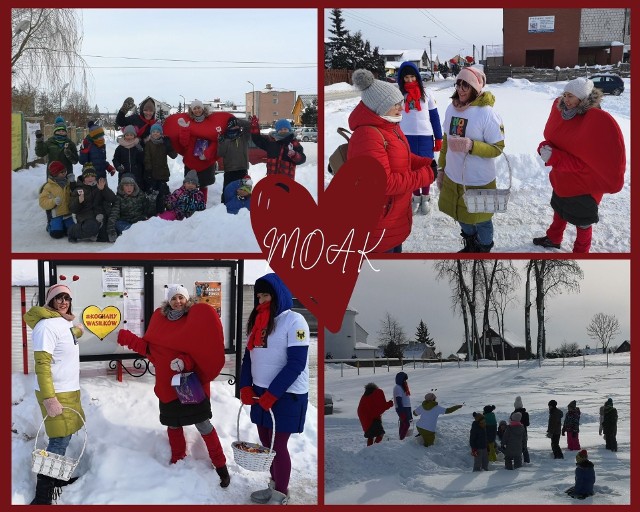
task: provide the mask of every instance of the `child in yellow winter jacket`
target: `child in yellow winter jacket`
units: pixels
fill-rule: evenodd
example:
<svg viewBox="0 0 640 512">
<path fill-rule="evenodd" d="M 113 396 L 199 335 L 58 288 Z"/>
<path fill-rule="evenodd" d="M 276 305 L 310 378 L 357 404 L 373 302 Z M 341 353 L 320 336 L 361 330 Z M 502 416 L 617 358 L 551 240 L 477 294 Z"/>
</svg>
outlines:
<svg viewBox="0 0 640 512">
<path fill-rule="evenodd" d="M 68 229 L 75 224 L 73 217 L 69 208 L 71 187 L 75 188 L 75 177 L 72 175 L 68 176 L 66 167 L 61 161 L 52 161 L 49 165 L 48 171 L 49 175 L 47 182 L 42 186 L 39 196 L 39 204 L 47 213 L 47 230 L 52 238 L 58 239 L 67 236 Z"/>
</svg>

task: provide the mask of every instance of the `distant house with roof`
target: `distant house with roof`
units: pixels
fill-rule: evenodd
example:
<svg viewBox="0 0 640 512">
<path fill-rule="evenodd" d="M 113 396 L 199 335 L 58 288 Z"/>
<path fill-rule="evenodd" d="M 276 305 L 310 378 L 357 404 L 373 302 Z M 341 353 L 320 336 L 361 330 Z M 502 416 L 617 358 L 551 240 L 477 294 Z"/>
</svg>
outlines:
<svg viewBox="0 0 640 512">
<path fill-rule="evenodd" d="M 518 359 L 523 360 L 527 358 L 526 349 L 526 343 L 513 333 L 505 329 L 504 337 L 500 336 L 496 331 L 489 327 L 488 332 L 487 342 L 485 350 L 485 358 L 489 359 L 508 360 L 514 360 Z M 457 353 L 464 356 L 467 360 L 468 349 L 467 344 L 463 343 Z"/>
<path fill-rule="evenodd" d="M 401 50 L 391 49 L 379 50 L 379 54 L 385 59 L 385 70 L 388 75 L 395 74 L 402 63 L 406 61 L 412 62 L 417 66 L 419 70 L 429 70 L 433 67 L 430 64 L 430 59 L 428 53 L 423 49 L 405 49 Z M 437 62 L 435 58 L 433 62 Z"/>
<path fill-rule="evenodd" d="M 378 348 L 367 343 L 368 333 L 365 329 L 356 322 L 356 317 L 358 313 L 355 309 L 349 306 L 345 312 L 340 330 L 334 334 L 325 328 L 324 346 L 325 344 L 325 358 L 342 359 L 349 359 L 353 357 L 364 358 L 371 358 L 375 357 L 375 352 Z"/>
<path fill-rule="evenodd" d="M 613 352 L 616 353 L 630 352 L 630 342 L 629 340 L 625 340 L 622 344 L 620 344 L 616 350 Z"/>
<path fill-rule="evenodd" d="M 314 101 L 315 101 L 317 105 L 317 94 L 300 94 L 297 98 L 292 111 L 292 115 L 294 122 L 294 126 L 300 126 L 303 124 L 301 120 L 302 115 L 306 109 L 308 107 L 313 105 Z"/>
</svg>

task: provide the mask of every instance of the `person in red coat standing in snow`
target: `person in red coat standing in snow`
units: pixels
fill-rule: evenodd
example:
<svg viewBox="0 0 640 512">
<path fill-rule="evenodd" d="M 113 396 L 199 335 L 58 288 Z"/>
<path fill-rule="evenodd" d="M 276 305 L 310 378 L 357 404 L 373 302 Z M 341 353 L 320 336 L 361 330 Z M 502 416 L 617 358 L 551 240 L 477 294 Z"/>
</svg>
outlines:
<svg viewBox="0 0 640 512">
<path fill-rule="evenodd" d="M 418 156 L 412 153 L 408 142 L 399 125 L 402 118 L 403 95 L 395 85 L 375 79 L 372 73 L 365 69 L 357 69 L 352 76 L 353 83 L 361 92 L 361 101 L 349 116 L 349 126 L 353 133 L 348 146 L 347 159 L 359 156 L 372 156 L 382 164 L 385 169 L 387 180 L 384 203 L 378 223 L 370 239 L 378 244 L 372 252 L 385 252 L 402 253 L 402 242 L 408 237 L 411 231 L 413 214 L 411 204 L 413 191 L 429 185 L 435 180 L 431 166 L 431 158 Z"/>
<path fill-rule="evenodd" d="M 598 223 L 598 206 L 605 193 L 617 193 L 623 188 L 626 163 L 624 138 L 619 126 L 613 117 L 601 109 L 602 91 L 596 88 L 591 80 L 581 77 L 568 82 L 561 97 L 555 100 L 544 130 L 545 140 L 538 145 L 538 152 L 545 164 L 550 170 L 549 178 L 553 189 L 551 205 L 554 210 L 553 220 L 545 235 L 533 239 L 534 244 L 542 247 L 559 249 L 567 223 L 576 225 L 577 233 L 573 248 L 573 253 L 588 253 L 591 247 L 593 224 Z"/>
<path fill-rule="evenodd" d="M 202 436 L 213 464 L 220 478 L 220 487 L 227 487 L 230 482 L 225 456 L 216 431 L 210 421 L 212 414 L 210 395 L 210 382 L 218 376 L 225 362 L 223 330 L 219 316 L 213 307 L 205 303 L 194 304 L 186 288 L 180 285 L 168 286 L 167 299 L 152 315 L 147 330 L 142 338 L 125 329 L 119 330 L 117 342 L 146 357 L 154 364 L 156 380 L 154 390 L 159 400 L 160 422 L 167 427 L 171 453 L 171 463 L 173 464 L 186 457 L 186 442 L 182 426 L 194 424 Z M 184 372 L 195 372 L 205 396 L 199 403 L 182 403 L 172 383 L 173 377 Z"/>
<path fill-rule="evenodd" d="M 387 401 L 383 391 L 374 383 L 366 383 L 364 393 L 360 400 L 357 411 L 364 433 L 364 435 L 367 439 L 367 446 L 371 446 L 372 444 L 381 442 L 385 433 L 382 423 L 381 416 L 387 410 L 393 407 L 393 400 Z"/>
</svg>

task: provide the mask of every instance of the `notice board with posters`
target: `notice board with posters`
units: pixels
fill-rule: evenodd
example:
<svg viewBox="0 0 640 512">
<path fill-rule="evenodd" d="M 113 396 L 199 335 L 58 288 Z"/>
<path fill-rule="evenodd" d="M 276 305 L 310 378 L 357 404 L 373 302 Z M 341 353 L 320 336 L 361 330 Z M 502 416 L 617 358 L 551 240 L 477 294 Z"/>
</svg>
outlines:
<svg viewBox="0 0 640 512">
<path fill-rule="evenodd" d="M 40 303 L 43 303 L 45 291 L 44 282 L 64 284 L 70 288 L 73 299 L 72 310 L 77 323 L 82 322 L 84 329 L 80 351 L 81 358 L 96 358 L 102 355 L 107 359 L 111 356 L 130 354 L 129 350 L 117 344 L 118 331 L 127 329 L 142 337 L 153 312 L 167 299 L 167 289 L 171 284 L 180 284 L 186 288 L 194 302 L 205 302 L 214 307 L 220 316 L 224 334 L 226 353 L 235 352 L 236 346 L 235 340 L 242 337 L 238 332 L 237 307 L 241 303 L 242 286 L 237 286 L 238 273 L 243 264 L 236 260 L 215 261 L 211 260 L 178 261 L 165 260 L 161 261 L 54 261 L 40 262 Z M 45 272 L 49 273 L 48 279 L 44 279 Z M 45 262 L 49 267 L 45 271 Z"/>
</svg>

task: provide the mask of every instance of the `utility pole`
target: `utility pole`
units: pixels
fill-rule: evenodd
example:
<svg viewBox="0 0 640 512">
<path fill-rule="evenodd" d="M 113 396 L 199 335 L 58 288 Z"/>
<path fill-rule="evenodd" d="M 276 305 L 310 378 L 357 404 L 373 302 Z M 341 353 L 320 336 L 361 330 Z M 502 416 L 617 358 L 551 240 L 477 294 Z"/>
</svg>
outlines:
<svg viewBox="0 0 640 512">
<path fill-rule="evenodd" d="M 431 77 L 431 81 L 435 81 L 435 73 L 432 56 L 432 38 L 436 38 L 437 36 L 438 35 L 430 36 L 425 36 L 423 35 L 424 38 L 429 38 L 429 55 L 430 65 Z"/>
</svg>

